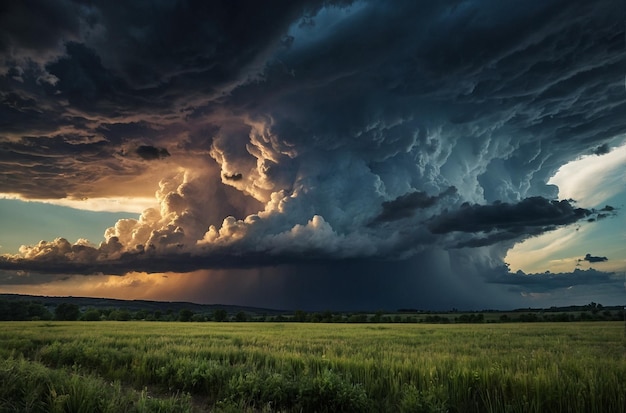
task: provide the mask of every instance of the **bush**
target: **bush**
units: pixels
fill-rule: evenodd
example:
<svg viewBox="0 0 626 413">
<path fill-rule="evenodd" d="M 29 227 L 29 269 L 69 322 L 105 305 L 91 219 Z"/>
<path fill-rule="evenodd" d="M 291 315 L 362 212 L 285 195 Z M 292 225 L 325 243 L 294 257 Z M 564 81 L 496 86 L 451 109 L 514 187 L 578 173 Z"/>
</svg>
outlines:
<svg viewBox="0 0 626 413">
<path fill-rule="evenodd" d="M 447 404 L 447 396 L 443 387 L 438 387 L 432 388 L 427 391 L 422 390 L 418 390 L 415 386 L 411 385 L 405 384 L 402 389 L 401 397 L 399 407 L 399 412 L 428 413 L 432 413 L 439 412 L 443 413 L 448 411 Z"/>
<path fill-rule="evenodd" d="M 330 370 L 324 370 L 321 374 L 315 377 L 310 384 L 306 383 L 300 390 L 299 397 L 301 407 L 303 411 L 331 412 L 363 412 L 371 410 L 370 402 L 364 389 L 360 384 L 354 384 Z"/>
</svg>

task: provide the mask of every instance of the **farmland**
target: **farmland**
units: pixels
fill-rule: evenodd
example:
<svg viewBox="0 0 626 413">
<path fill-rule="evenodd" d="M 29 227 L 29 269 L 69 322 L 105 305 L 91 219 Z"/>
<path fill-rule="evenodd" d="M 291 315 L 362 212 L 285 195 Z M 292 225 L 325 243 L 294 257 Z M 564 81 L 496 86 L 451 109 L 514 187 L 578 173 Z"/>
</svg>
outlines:
<svg viewBox="0 0 626 413">
<path fill-rule="evenodd" d="M 32 321 L 0 323 L 0 411 L 126 411 L 130 412 L 261 411 L 333 412 L 337 411 L 464 412 L 626 412 L 626 353 L 623 322 L 597 322 L 489 324 L 371 324 L 247 323 L 84 322 Z"/>
</svg>

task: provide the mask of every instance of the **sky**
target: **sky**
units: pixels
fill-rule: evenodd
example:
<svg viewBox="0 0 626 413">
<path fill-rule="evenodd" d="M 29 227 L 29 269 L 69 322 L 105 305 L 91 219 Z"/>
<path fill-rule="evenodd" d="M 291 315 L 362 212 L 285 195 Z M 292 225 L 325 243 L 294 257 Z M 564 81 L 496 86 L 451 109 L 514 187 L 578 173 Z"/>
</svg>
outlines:
<svg viewBox="0 0 626 413">
<path fill-rule="evenodd" d="M 626 65 L 623 0 L 547 0 L 536 1 L 458 0 L 431 2 L 366 0 L 358 1 L 137 1 L 122 5 L 110 1 L 46 0 L 8 0 L 0 8 L 0 293 L 185 301 L 306 310 L 504 309 L 588 304 L 623 305 L 626 301 Z"/>
</svg>

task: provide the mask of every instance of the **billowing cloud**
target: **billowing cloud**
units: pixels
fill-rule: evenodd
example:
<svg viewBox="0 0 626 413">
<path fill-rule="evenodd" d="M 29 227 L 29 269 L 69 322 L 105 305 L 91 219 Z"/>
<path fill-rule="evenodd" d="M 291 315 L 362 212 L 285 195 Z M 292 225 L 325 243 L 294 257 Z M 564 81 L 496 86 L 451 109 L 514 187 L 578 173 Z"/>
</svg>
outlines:
<svg viewBox="0 0 626 413">
<path fill-rule="evenodd" d="M 517 241 L 586 219 L 601 218 L 593 205 L 556 200 L 560 189 L 548 181 L 562 165 L 585 154 L 603 154 L 624 142 L 626 96 L 623 92 L 624 32 L 620 2 L 538 1 L 515 5 L 493 1 L 393 2 L 375 1 L 286 1 L 270 6 L 254 1 L 133 5 L 122 9 L 101 0 L 85 4 L 68 0 L 29 8 L 19 1 L 9 2 L 0 29 L 0 172 L 3 192 L 24 199 L 75 200 L 155 195 L 155 207 L 144 210 L 138 218 L 113 222 L 98 245 L 82 240 L 73 244 L 62 238 L 29 246 L 0 258 L 0 269 L 53 272 L 125 274 L 131 271 L 154 272 L 252 268 L 262 266 L 332 265 L 347 260 L 392 260 L 414 266 L 416 257 L 430 251 L 457 269 L 461 261 L 489 271 L 500 266 L 508 248 Z M 42 21 L 48 15 L 47 26 L 26 32 L 24 22 Z"/>
</svg>

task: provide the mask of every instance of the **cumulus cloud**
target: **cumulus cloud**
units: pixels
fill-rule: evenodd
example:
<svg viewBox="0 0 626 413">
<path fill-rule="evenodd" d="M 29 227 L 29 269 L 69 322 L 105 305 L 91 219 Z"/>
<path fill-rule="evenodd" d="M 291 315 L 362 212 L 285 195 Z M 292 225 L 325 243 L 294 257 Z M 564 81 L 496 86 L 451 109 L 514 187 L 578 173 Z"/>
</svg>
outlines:
<svg viewBox="0 0 626 413">
<path fill-rule="evenodd" d="M 38 8 L 11 1 L 0 28 L 0 144 L 0 169 L 4 191 L 32 199 L 76 199 L 155 194 L 158 207 L 147 209 L 136 219 L 120 220 L 107 230 L 99 246 L 58 240 L 23 248 L 18 255 L 0 257 L 0 268 L 83 272 L 182 271 L 353 259 L 402 259 L 440 248 L 474 249 L 475 261 L 491 268 L 513 242 L 599 214 L 556 199 L 558 188 L 547 181 L 563 164 L 584 154 L 600 154 L 622 142 L 625 128 L 623 82 L 623 24 L 619 4 L 553 0 L 506 6 L 494 1 L 461 2 L 305 1 L 287 1 L 269 6 L 257 2 L 231 3 L 134 5 L 123 9 L 98 0 L 87 5 L 67 0 Z M 22 30 L 26 21 L 42 21 L 45 10 L 51 17 L 48 24 L 34 32 Z M 486 262 L 479 251 L 492 246 L 499 252 Z M 455 251 L 452 260 L 462 260 L 462 252 Z"/>
</svg>

